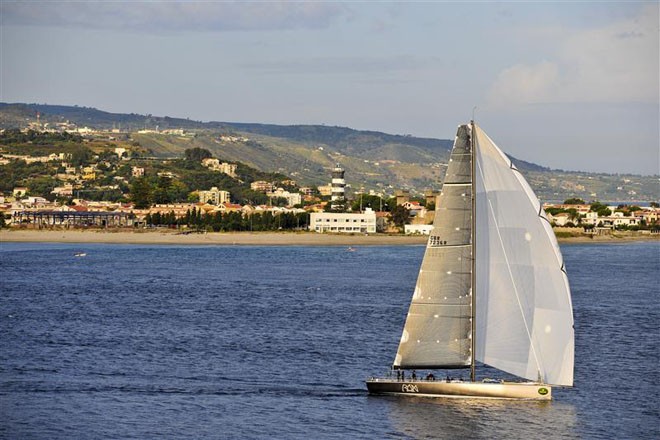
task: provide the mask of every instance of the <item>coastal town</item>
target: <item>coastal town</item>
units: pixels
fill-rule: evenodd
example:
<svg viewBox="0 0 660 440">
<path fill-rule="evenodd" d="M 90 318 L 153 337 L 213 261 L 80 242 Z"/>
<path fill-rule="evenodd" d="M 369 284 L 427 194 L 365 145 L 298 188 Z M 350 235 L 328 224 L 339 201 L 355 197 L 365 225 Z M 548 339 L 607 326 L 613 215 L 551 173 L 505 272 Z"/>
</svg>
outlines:
<svg viewBox="0 0 660 440">
<path fill-rule="evenodd" d="M 346 182 L 344 169 L 339 165 L 327 171 L 327 184 L 315 186 L 299 186 L 295 180 L 282 174 L 260 173 L 243 165 L 213 157 L 210 151 L 198 148 L 187 149 L 181 158 L 150 158 L 140 145 L 117 129 L 101 131 L 64 123 L 50 127 L 37 121 L 24 129 L 7 129 L 0 132 L 0 173 L 10 178 L 2 181 L 23 184 L 4 188 L 0 198 L 0 224 L 5 227 L 31 229 L 58 228 L 167 228 L 182 231 L 258 231 L 307 230 L 319 233 L 341 233 L 364 234 L 383 233 L 430 234 L 439 190 L 427 190 L 422 194 L 412 194 L 406 189 L 392 190 L 389 194 L 373 191 L 354 191 Z M 560 203 L 544 203 L 543 207 L 552 225 L 565 228 L 581 228 L 586 234 L 607 235 L 614 231 L 637 231 L 641 234 L 658 234 L 659 204 L 609 204 L 573 198 Z M 221 132 L 217 142 L 246 143 L 249 138 Z M 194 137 L 195 133 L 177 129 L 155 132 L 166 136 Z M 28 146 L 18 150 L 6 146 Z"/>
</svg>

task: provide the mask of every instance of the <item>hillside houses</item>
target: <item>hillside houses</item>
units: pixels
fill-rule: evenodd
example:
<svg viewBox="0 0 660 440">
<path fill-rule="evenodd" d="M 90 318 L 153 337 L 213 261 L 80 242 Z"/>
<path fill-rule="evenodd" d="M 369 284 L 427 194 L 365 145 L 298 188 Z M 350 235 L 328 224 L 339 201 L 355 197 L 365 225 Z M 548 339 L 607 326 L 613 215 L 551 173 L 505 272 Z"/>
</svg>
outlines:
<svg viewBox="0 0 660 440">
<path fill-rule="evenodd" d="M 582 226 L 587 228 L 600 227 L 617 229 L 646 226 L 657 225 L 660 214 L 660 208 L 652 207 L 633 207 L 632 211 L 626 206 L 621 205 L 613 206 L 608 206 L 600 212 L 592 211 L 590 205 L 583 204 L 579 205 L 563 204 L 549 204 L 545 203 L 543 206 L 549 221 L 554 225 L 559 226 Z M 555 210 L 569 211 L 571 212 L 559 212 L 552 214 Z"/>
<path fill-rule="evenodd" d="M 237 165 L 235 164 L 224 162 L 220 162 L 220 160 L 216 158 L 207 158 L 202 160 L 202 165 L 214 171 L 217 171 L 226 174 L 231 177 L 236 178 L 236 173 Z"/>
<path fill-rule="evenodd" d="M 215 205 L 219 205 L 230 202 L 230 194 L 228 191 L 220 190 L 216 187 L 213 187 L 209 190 L 204 190 L 198 191 L 200 203 L 207 203 Z"/>
</svg>

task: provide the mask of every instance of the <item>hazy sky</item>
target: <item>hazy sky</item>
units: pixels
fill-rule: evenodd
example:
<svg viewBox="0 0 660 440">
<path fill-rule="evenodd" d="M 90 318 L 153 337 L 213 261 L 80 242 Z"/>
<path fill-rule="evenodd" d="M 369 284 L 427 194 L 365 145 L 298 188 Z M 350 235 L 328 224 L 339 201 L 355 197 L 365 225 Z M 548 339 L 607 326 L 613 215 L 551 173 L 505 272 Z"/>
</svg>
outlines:
<svg viewBox="0 0 660 440">
<path fill-rule="evenodd" d="M 1 1 L 0 6 L 0 101 L 93 106 L 111 112 L 141 113 L 194 119 L 285 124 L 323 124 L 439 138 L 453 138 L 457 124 L 470 120 L 475 105 L 477 121 L 502 149 L 519 158 L 555 168 L 607 172 L 660 173 L 659 81 L 660 23 L 658 2 L 344 2 L 159 2 Z"/>
</svg>

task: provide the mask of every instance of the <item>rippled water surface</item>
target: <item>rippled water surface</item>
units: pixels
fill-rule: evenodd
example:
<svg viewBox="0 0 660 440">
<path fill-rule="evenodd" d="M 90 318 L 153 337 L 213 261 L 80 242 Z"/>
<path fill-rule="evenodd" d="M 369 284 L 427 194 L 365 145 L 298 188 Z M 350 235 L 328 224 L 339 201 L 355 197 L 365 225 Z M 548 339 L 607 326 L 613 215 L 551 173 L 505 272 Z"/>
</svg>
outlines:
<svg viewBox="0 0 660 440">
<path fill-rule="evenodd" d="M 101 245 L 0 244 L 0 437 L 9 439 L 178 438 L 407 438 L 415 439 L 612 438 L 659 439 L 659 303 L 660 243 L 562 246 L 572 288 L 576 326 L 576 388 L 552 390 L 555 400 L 548 403 L 378 397 L 368 397 L 363 381 L 369 375 L 383 372 L 392 362 L 424 247 L 362 247 L 351 253 L 340 247 L 196 247 Z M 84 250 L 86 257 L 73 256 Z"/>
</svg>

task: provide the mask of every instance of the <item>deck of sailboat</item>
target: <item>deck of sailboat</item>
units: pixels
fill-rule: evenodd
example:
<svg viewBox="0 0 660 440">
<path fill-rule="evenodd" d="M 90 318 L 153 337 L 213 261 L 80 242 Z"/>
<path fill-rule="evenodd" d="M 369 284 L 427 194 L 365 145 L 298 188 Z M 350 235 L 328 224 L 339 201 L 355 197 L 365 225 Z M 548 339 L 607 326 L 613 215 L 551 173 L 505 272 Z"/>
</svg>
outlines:
<svg viewBox="0 0 660 440">
<path fill-rule="evenodd" d="M 409 380 L 404 380 L 385 378 L 372 378 L 366 381 L 368 390 L 370 394 L 403 395 L 410 395 L 428 397 L 469 398 L 498 399 L 547 400 L 551 400 L 551 386 L 545 384 L 530 382 L 475 382 L 456 380 L 427 380 L 423 379 Z"/>
</svg>

